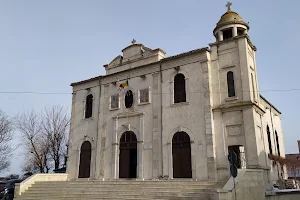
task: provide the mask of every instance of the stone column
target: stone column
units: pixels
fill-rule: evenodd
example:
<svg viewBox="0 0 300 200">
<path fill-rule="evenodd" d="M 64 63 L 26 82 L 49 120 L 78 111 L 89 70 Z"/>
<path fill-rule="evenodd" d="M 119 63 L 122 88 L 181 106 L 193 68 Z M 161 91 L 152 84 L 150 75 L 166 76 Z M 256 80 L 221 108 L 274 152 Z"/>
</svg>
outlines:
<svg viewBox="0 0 300 200">
<path fill-rule="evenodd" d="M 165 168 L 169 170 L 168 171 L 167 173 L 170 179 L 173 179 L 173 164 L 172 149 L 172 143 L 170 142 L 168 142 L 167 145 L 168 161 L 168 168 Z"/>
<path fill-rule="evenodd" d="M 161 173 L 159 173 L 159 172 L 161 168 L 159 164 L 160 163 L 160 159 L 161 145 L 159 141 L 159 100 L 158 81 L 159 81 L 158 77 L 159 73 L 158 74 L 157 72 L 152 74 L 153 78 L 152 97 L 152 119 L 153 117 L 152 124 L 153 131 L 152 136 L 152 179 L 157 179 Z"/>
<path fill-rule="evenodd" d="M 235 25 L 232 30 L 233 37 L 234 37 L 238 36 L 237 29 L 237 27 Z"/>
<path fill-rule="evenodd" d="M 144 162 L 143 161 L 144 142 L 144 116 L 142 115 L 140 115 L 140 141 L 139 139 L 137 146 L 138 144 L 138 178 L 144 180 L 143 167 Z"/>
<path fill-rule="evenodd" d="M 75 118 L 76 108 L 75 104 L 76 100 L 76 92 L 73 92 L 72 95 L 72 108 L 71 115 L 70 132 L 68 144 L 68 152 L 67 163 L 67 167 L 66 171 L 68 174 L 70 179 L 75 179 L 78 173 L 76 173 L 78 169 L 77 168 L 79 167 L 77 163 L 78 162 L 74 162 L 79 156 L 77 149 L 73 146 L 73 138 L 75 122 Z"/>
<path fill-rule="evenodd" d="M 115 129 L 114 132 L 112 147 L 112 177 L 114 179 L 118 179 L 117 175 L 118 173 L 118 156 L 119 158 L 118 153 L 118 149 L 119 145 L 118 140 L 118 131 L 117 133 L 118 127 L 117 129 L 118 125 L 118 118 L 119 117 L 115 118 L 114 123 L 115 124 L 114 129 Z"/>
<path fill-rule="evenodd" d="M 219 41 L 223 41 L 223 33 L 224 32 L 220 31 L 218 33 L 218 39 Z"/>
<path fill-rule="evenodd" d="M 207 62 L 203 62 L 202 64 L 201 62 L 202 70 L 202 79 L 204 90 L 204 103 L 205 125 L 206 145 L 207 166 L 208 172 L 208 179 L 211 180 L 216 180 L 216 164 L 215 160 L 216 156 L 215 147 L 215 141 L 213 129 L 212 109 L 211 108 L 211 93 L 210 95 L 211 88 L 210 84 L 209 69 L 210 71 L 209 65 Z"/>
</svg>

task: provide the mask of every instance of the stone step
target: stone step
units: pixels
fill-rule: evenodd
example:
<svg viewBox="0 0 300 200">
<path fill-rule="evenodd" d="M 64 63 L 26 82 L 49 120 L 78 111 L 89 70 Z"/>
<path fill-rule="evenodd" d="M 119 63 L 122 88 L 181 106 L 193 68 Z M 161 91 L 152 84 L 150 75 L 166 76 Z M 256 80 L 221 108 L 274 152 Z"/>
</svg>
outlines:
<svg viewBox="0 0 300 200">
<path fill-rule="evenodd" d="M 31 187 L 38 189 L 47 187 L 48 188 L 58 188 L 56 189 L 68 188 L 72 189 L 73 188 L 77 188 L 80 186 L 80 187 L 89 188 L 101 189 L 114 188 L 119 189 L 123 188 L 128 189 L 128 187 L 132 188 L 133 189 L 159 189 L 163 188 L 182 189 L 187 188 L 194 189 L 198 189 L 215 188 L 218 186 L 214 185 L 208 185 L 190 186 L 185 186 L 187 185 L 182 186 L 178 185 L 179 186 L 170 186 L 164 185 L 166 186 L 152 185 L 135 185 L 137 186 L 131 185 L 113 185 L 115 186 L 110 185 L 72 185 L 68 184 L 64 185 L 57 185 L 53 184 L 49 185 L 44 185 L 36 184 Z"/>
<path fill-rule="evenodd" d="M 105 199 L 114 200 L 121 200 L 119 199 L 126 200 L 211 200 L 210 197 L 191 197 L 187 198 L 185 197 L 162 197 L 156 198 L 152 197 L 142 198 L 141 197 L 135 198 L 121 198 L 103 197 L 98 197 L 94 198 L 88 198 L 88 200 L 107 200 Z M 15 200 L 87 200 L 87 198 L 85 197 L 70 198 L 66 197 L 57 198 L 53 199 L 52 197 L 45 197 L 34 199 L 31 197 L 20 197 Z"/>
<path fill-rule="evenodd" d="M 137 191 L 153 193 L 158 192 L 198 192 L 215 191 L 216 189 L 207 188 L 203 189 L 204 188 L 198 189 L 200 188 L 194 189 L 196 188 L 190 189 L 192 188 L 182 189 L 163 188 L 153 189 L 145 189 L 133 190 L 129 188 L 127 190 L 122 188 L 123 189 L 108 189 L 110 188 L 104 189 L 100 189 L 102 190 L 91 188 L 79 188 L 81 189 L 75 188 L 72 189 L 68 188 L 60 188 L 59 190 L 55 189 L 55 192 L 58 193 L 71 193 L 75 191 L 82 192 L 98 192 L 105 193 L 109 192 L 120 193 L 128 192 L 129 193 L 134 193 Z M 43 188 L 28 188 L 30 189 L 26 192 L 35 193 L 42 193 L 40 192 L 47 193 L 52 193 L 52 190 Z"/>
<path fill-rule="evenodd" d="M 103 181 L 75 180 L 77 181 L 58 182 L 60 181 L 52 182 L 37 182 L 30 187 L 26 192 L 16 198 L 18 200 L 68 200 L 76 200 L 87 199 L 92 200 L 101 199 L 130 200 L 145 200 L 143 199 L 151 200 L 155 199 L 160 200 L 176 200 L 189 199 L 194 200 L 198 199 L 207 200 L 211 200 L 219 187 L 224 184 L 220 182 L 198 181 L 184 180 L 180 181 L 176 180 L 168 181 L 147 181 L 121 180 Z"/>
<path fill-rule="evenodd" d="M 75 191 L 57 192 L 55 190 L 55 195 L 60 195 L 87 194 L 107 195 L 152 195 L 156 196 L 167 195 L 174 195 L 179 194 L 186 195 L 203 194 L 212 193 L 215 192 L 210 190 L 200 191 L 168 191 L 170 190 L 162 191 L 134 191 L 130 192 L 126 191 L 117 191 L 119 192 L 113 191 L 105 191 L 107 192 L 99 191 L 79 191 L 73 190 Z M 54 192 L 44 191 L 28 191 L 27 194 L 30 195 L 41 195 L 39 194 L 48 195 L 52 195 L 53 193 Z"/>
<path fill-rule="evenodd" d="M 192 182 L 172 182 L 174 181 L 166 182 L 162 182 L 158 181 L 154 182 L 148 181 L 134 181 L 122 182 L 124 181 L 116 182 L 96 181 L 70 181 L 68 182 L 57 181 L 53 182 L 36 182 L 42 184 L 46 184 L 65 185 L 66 183 L 70 184 L 79 185 L 86 185 L 84 184 L 93 185 L 91 184 L 100 185 L 126 185 L 130 184 L 131 185 L 154 185 L 152 184 L 161 185 L 214 185 L 223 182 L 196 182 L 198 181 Z"/>
</svg>

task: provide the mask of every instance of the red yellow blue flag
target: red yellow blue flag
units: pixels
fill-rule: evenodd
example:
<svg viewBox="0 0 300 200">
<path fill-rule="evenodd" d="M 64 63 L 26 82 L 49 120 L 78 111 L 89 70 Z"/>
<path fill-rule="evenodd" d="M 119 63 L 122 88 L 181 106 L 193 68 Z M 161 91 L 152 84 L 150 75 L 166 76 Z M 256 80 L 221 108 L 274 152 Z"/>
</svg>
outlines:
<svg viewBox="0 0 300 200">
<path fill-rule="evenodd" d="M 124 89 L 124 88 L 129 86 L 128 81 L 127 79 L 126 81 L 120 84 L 119 86 L 119 90 Z"/>
</svg>

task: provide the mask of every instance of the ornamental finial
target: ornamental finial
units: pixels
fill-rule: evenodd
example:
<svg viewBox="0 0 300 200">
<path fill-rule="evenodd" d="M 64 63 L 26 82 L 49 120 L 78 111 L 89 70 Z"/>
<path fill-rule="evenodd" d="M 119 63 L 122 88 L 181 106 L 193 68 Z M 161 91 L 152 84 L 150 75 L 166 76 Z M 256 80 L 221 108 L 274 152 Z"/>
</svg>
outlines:
<svg viewBox="0 0 300 200">
<path fill-rule="evenodd" d="M 233 4 L 231 2 L 227 2 L 226 6 L 228 10 L 226 11 L 230 11 L 231 10 L 230 6 Z"/>
</svg>

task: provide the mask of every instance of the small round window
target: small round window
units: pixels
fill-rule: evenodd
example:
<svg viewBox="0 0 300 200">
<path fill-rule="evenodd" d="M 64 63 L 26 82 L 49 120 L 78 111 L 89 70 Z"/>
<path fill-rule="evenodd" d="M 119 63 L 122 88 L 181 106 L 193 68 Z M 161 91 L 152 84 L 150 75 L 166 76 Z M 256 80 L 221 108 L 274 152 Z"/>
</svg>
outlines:
<svg viewBox="0 0 300 200">
<path fill-rule="evenodd" d="M 133 94 L 131 90 L 128 90 L 125 95 L 125 107 L 128 108 L 132 107 L 133 103 Z"/>
</svg>

